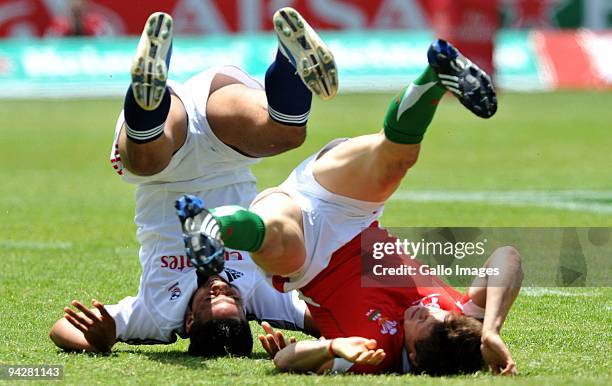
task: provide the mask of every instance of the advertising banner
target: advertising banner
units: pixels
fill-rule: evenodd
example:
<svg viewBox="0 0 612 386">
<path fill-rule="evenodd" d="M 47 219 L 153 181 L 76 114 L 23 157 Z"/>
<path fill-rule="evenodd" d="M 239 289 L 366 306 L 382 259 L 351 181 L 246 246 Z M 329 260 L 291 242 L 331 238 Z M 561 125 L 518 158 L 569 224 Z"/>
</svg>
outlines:
<svg viewBox="0 0 612 386">
<path fill-rule="evenodd" d="M 0 98 L 122 95 L 130 82 L 129 71 L 134 50 L 137 42 L 135 38 L 123 37 L 119 38 L 84 38 L 0 41 Z M 508 90 L 544 90 L 560 88 L 597 88 L 612 87 L 612 33 L 600 34 L 584 31 L 560 34 L 553 31 L 503 31 L 497 35 L 495 54 L 497 87 Z M 434 34 L 427 32 L 362 32 L 331 32 L 323 35 L 335 54 L 339 69 L 340 92 L 379 91 L 396 91 L 420 74 L 426 62 L 426 52 Z M 274 56 L 277 46 L 276 39 L 268 34 L 252 35 L 223 35 L 204 37 L 180 37 L 175 40 L 170 73 L 173 79 L 183 81 L 209 67 L 227 64 L 239 66 L 261 81 Z M 563 54 L 568 48 L 574 53 L 570 56 Z"/>
<path fill-rule="evenodd" d="M 142 26 L 148 15 L 155 11 L 171 12 L 176 21 L 176 29 L 179 34 L 202 34 L 263 31 L 271 29 L 271 16 L 276 9 L 288 5 L 299 10 L 315 28 L 336 30 L 375 29 L 431 29 L 434 16 L 447 12 L 455 12 L 459 7 L 459 0 L 440 5 L 437 0 L 135 0 L 127 1 L 105 0 L 88 0 L 87 11 L 103 24 L 98 30 L 100 34 L 139 34 Z M 498 16 L 504 28 L 577 28 L 584 27 L 598 30 L 612 27 L 612 0 L 499 0 Z M 66 18 L 69 13 L 67 0 L 0 0 L 0 36 L 44 36 L 50 34 L 53 23 Z"/>
</svg>

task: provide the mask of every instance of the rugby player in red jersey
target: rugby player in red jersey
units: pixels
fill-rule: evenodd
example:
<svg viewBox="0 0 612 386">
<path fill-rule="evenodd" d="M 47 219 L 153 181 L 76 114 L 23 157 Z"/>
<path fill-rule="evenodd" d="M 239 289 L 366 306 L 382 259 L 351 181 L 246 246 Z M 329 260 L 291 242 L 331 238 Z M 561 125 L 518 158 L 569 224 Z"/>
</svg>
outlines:
<svg viewBox="0 0 612 386">
<path fill-rule="evenodd" d="M 384 203 L 396 190 L 405 174 L 416 162 L 424 134 L 444 93 L 451 91 L 463 105 L 480 117 L 488 118 L 496 112 L 497 100 L 489 76 L 445 41 L 437 40 L 428 51 L 429 65 L 423 74 L 406 88 L 391 104 L 384 122 L 384 130 L 376 134 L 334 141 L 298 166 L 280 187 L 262 191 L 248 210 L 235 206 L 220 207 L 207 211 L 199 197 L 185 196 L 177 202 L 178 215 L 182 222 L 188 255 L 211 258 L 227 247 L 251 251 L 253 259 L 270 278 L 275 288 L 281 291 L 300 290 L 325 340 L 289 342 L 265 324 L 268 335 L 260 339 L 279 369 L 306 372 L 347 371 L 359 373 L 410 372 L 440 375 L 476 372 L 488 364 L 494 373 L 516 374 L 515 363 L 500 335 L 501 328 L 518 293 L 522 279 L 520 256 L 514 248 L 506 247 L 496 250 L 484 266 L 499 270 L 499 275 L 481 278 L 463 295 L 435 277 L 412 278 L 414 285 L 380 288 L 362 287 L 361 240 L 363 232 L 376 232 L 376 240 L 393 242 L 394 238 L 378 227 L 377 218 L 381 215 Z"/>
</svg>

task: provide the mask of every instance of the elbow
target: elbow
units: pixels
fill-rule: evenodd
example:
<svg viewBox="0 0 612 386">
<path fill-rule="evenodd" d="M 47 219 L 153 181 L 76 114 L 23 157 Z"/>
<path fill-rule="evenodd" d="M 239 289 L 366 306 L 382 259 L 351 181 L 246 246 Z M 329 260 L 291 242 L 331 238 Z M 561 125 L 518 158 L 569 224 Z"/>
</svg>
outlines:
<svg viewBox="0 0 612 386">
<path fill-rule="evenodd" d="M 56 321 L 53 326 L 49 332 L 49 337 L 55 344 L 59 346 L 60 338 L 59 331 L 61 327 L 60 325 L 63 319 L 59 319 L 61 320 Z"/>
<path fill-rule="evenodd" d="M 58 346 L 57 335 L 56 333 L 52 328 L 48 335 L 51 341 L 57 346 Z"/>
<path fill-rule="evenodd" d="M 520 284 L 523 280 L 524 274 L 522 266 L 522 259 L 517 249 L 511 246 L 505 246 L 500 248 L 500 249 L 505 257 L 505 263 L 510 269 L 513 273 L 516 281 Z"/>
<path fill-rule="evenodd" d="M 69 348 L 67 346 L 65 343 L 65 339 L 62 334 L 62 327 L 63 319 L 60 319 L 54 324 L 49 333 L 49 337 L 50 339 L 57 347 L 65 350 Z"/>
<path fill-rule="evenodd" d="M 503 249 L 507 259 L 509 263 L 510 263 L 522 272 L 522 259 L 517 249 L 511 246 L 505 246 L 500 249 Z"/>
</svg>

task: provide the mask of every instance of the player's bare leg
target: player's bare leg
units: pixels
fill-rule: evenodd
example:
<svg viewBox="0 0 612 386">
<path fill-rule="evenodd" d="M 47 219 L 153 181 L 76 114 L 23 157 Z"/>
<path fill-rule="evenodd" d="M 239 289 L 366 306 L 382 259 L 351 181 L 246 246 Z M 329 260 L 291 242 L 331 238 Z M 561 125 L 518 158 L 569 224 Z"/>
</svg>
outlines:
<svg viewBox="0 0 612 386">
<path fill-rule="evenodd" d="M 124 166 L 134 174 L 144 176 L 156 174 L 164 169 L 169 163 L 173 154 L 182 146 L 185 141 L 187 133 L 187 115 L 184 106 L 178 97 L 171 95 L 170 99 L 171 101 L 169 111 L 165 122 L 165 126 L 161 136 L 149 142 L 141 143 L 135 142 L 127 136 L 125 123 L 119 138 L 119 149 L 121 158 Z"/>
<path fill-rule="evenodd" d="M 267 195 L 251 210 L 236 206 L 225 206 L 209 210 L 205 209 L 203 201 L 195 196 L 185 195 L 176 202 L 177 213 L 181 222 L 188 257 L 194 266 L 204 274 L 211 275 L 223 269 L 224 260 L 223 253 L 223 246 L 252 252 L 251 256 L 257 265 L 269 274 L 286 275 L 293 273 L 302 267 L 306 256 L 301 210 L 293 200 L 285 194 L 276 192 L 269 192 L 273 195 Z"/>
<path fill-rule="evenodd" d="M 332 54 L 315 32 L 297 12 L 290 8 L 282 8 L 274 17 L 279 43 L 279 50 L 266 75 L 265 91 L 251 88 L 230 76 L 218 73 L 212 82 L 208 100 L 200 103 L 207 103 L 207 120 L 213 132 L 225 144 L 248 156 L 261 157 L 275 155 L 299 146 L 304 142 L 313 92 L 326 100 L 336 95 L 338 84 L 335 62 Z M 145 26 L 132 67 L 132 85 L 127 93 L 124 108 L 126 121 L 119 142 L 119 152 L 124 165 L 133 173 L 139 175 L 150 175 L 160 172 L 168 165 L 173 155 L 184 143 L 188 128 L 187 115 L 180 99 L 170 94 L 165 85 L 171 52 L 172 32 L 172 18 L 163 12 L 151 15 Z"/>
<path fill-rule="evenodd" d="M 248 156 L 255 157 L 263 157 L 272 156 L 298 147 L 306 140 L 306 122 L 296 126 L 284 124 L 273 120 L 268 113 L 268 102 L 264 91 L 251 88 L 235 81 L 210 93 L 207 108 L 207 119 L 212 130 L 222 142 Z M 217 75 L 215 81 L 223 81 L 224 75 Z M 310 107 L 310 96 L 308 96 L 308 110 Z"/>
<path fill-rule="evenodd" d="M 420 144 L 399 144 L 389 141 L 383 133 L 379 133 L 350 139 L 332 149 L 315 162 L 313 172 L 316 179 L 324 188 L 336 194 L 364 201 L 375 202 L 384 202 L 394 193 L 406 173 L 417 161 L 420 149 Z"/>
<path fill-rule="evenodd" d="M 275 60 L 268 69 L 265 80 L 265 92 L 249 88 L 224 75 L 219 75 L 215 78 L 207 106 L 207 118 L 215 135 L 225 143 L 247 155 L 257 157 L 274 155 L 301 145 L 306 138 L 306 128 L 313 93 L 325 100 L 333 98 L 337 94 L 338 84 L 337 71 L 333 55 L 326 45 L 298 12 L 291 8 L 285 7 L 276 12 L 273 21 L 279 44 Z"/>
<path fill-rule="evenodd" d="M 170 15 L 157 11 L 151 15 L 146 22 L 132 63 L 131 72 L 132 81 L 124 101 L 124 114 L 125 120 L 119 141 L 119 151 L 122 161 L 128 170 L 138 175 L 152 175 L 164 169 L 169 162 L 172 155 L 184 143 L 187 127 L 185 108 L 177 97 L 171 96 L 166 84 L 172 49 L 173 21 Z"/>
<path fill-rule="evenodd" d="M 337 194 L 365 201 L 384 202 L 393 194 L 408 170 L 417 160 L 422 139 L 435 113 L 439 101 L 447 91 L 452 92 L 465 107 L 480 117 L 489 118 L 497 111 L 497 100 L 489 76 L 471 62 L 445 41 L 439 40 L 432 44 L 428 52 L 429 65 L 422 75 L 413 82 L 391 103 L 384 122 L 384 130 L 380 133 L 351 139 L 335 147 L 321 157 L 314 165 L 314 175 L 318 182 L 327 189 Z"/>
<path fill-rule="evenodd" d="M 422 139 L 429 124 L 433 118 L 438 102 L 447 90 L 453 92 L 464 105 L 479 116 L 490 117 L 496 109 L 495 93 L 490 83 L 490 78 L 444 41 L 438 41 L 431 45 L 428 55 L 430 65 L 422 75 L 416 80 L 392 103 L 386 116 L 383 132 L 351 139 L 336 146 L 320 157 L 314 164 L 313 175 L 323 187 L 336 194 L 365 201 L 385 202 L 396 189 L 406 172 L 417 160 Z M 302 267 L 305 256 L 301 209 L 297 202 L 281 191 L 272 189 L 259 195 L 253 203 L 250 210 L 238 207 L 223 207 L 210 210 L 210 219 L 220 231 L 218 236 L 228 247 L 250 251 L 255 262 L 268 273 L 287 276 Z M 204 228 L 189 229 L 183 220 L 185 234 L 211 236 Z"/>
<path fill-rule="evenodd" d="M 251 257 L 258 266 L 268 274 L 283 276 L 289 276 L 297 272 L 303 267 L 306 257 L 305 241 L 302 212 L 297 202 L 285 193 L 277 189 L 273 189 L 263 192 L 256 198 L 249 211 L 258 216 L 264 224 L 265 232 L 261 246 L 251 252 Z"/>
</svg>

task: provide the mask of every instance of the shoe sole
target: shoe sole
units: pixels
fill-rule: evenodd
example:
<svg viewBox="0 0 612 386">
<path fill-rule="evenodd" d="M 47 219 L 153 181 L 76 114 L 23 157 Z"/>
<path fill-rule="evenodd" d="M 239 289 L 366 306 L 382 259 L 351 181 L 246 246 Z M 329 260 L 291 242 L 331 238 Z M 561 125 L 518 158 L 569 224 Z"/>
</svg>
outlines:
<svg viewBox="0 0 612 386">
<path fill-rule="evenodd" d="M 279 40 L 285 52 L 291 55 L 298 73 L 307 87 L 315 94 L 324 100 L 332 99 L 337 93 L 338 87 L 338 75 L 334 57 L 331 51 L 318 35 L 297 11 L 288 6 L 277 11 L 273 17 L 273 24 Z"/>
<path fill-rule="evenodd" d="M 465 63 L 464 67 L 460 68 L 451 61 L 450 65 L 457 75 L 445 74 L 436 71 L 442 85 L 449 91 L 456 96 L 459 100 L 466 108 L 479 117 L 487 119 L 493 116 L 497 110 L 497 103 L 496 92 L 488 74 L 477 66 L 462 54 L 458 53 L 459 59 Z M 478 87 L 469 91 L 462 91 L 461 83 L 467 83 L 471 85 L 477 84 Z"/>
<path fill-rule="evenodd" d="M 496 92 L 493 86 L 490 78 L 488 74 L 477 66 L 467 58 L 463 57 L 467 62 L 467 71 L 462 80 L 466 83 L 473 85 L 478 83 L 478 87 L 469 91 L 455 92 L 459 90 L 455 86 L 456 82 L 448 77 L 450 76 L 439 75 L 442 84 L 450 91 L 455 94 L 466 108 L 479 117 L 487 119 L 492 117 L 497 112 L 497 103 Z M 459 82 L 459 77 L 455 77 L 457 82 Z"/>
<path fill-rule="evenodd" d="M 485 71 L 474 65 L 469 68 L 469 74 L 466 78 L 469 83 L 471 77 L 480 83 L 480 87 L 478 89 L 466 94 L 462 100 L 462 103 L 471 111 L 479 117 L 487 119 L 492 117 L 497 111 L 497 96 L 490 77 Z M 473 99 L 478 100 L 478 103 L 470 103 L 468 101 Z"/>
<path fill-rule="evenodd" d="M 132 88 L 135 99 L 139 106 L 145 110 L 153 110 L 157 108 L 163 98 L 165 91 L 168 72 L 168 68 L 166 62 L 166 58 L 171 45 L 173 32 L 173 20 L 171 16 L 165 13 L 160 12 L 156 12 L 149 17 L 145 25 L 131 68 Z"/>
</svg>

